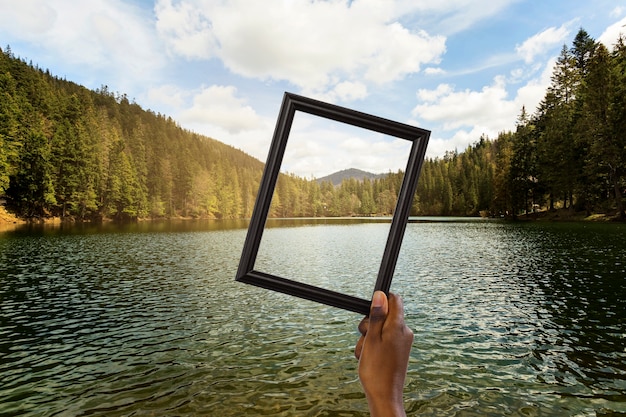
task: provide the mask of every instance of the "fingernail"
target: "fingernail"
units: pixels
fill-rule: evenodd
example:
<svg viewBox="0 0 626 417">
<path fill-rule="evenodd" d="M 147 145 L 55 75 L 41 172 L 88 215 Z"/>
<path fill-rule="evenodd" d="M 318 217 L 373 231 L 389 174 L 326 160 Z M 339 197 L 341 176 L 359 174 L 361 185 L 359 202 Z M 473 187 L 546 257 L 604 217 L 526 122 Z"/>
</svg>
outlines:
<svg viewBox="0 0 626 417">
<path fill-rule="evenodd" d="M 375 308 L 383 306 L 385 301 L 385 296 L 384 292 L 380 291 L 377 291 L 373 294 L 371 306 Z"/>
</svg>

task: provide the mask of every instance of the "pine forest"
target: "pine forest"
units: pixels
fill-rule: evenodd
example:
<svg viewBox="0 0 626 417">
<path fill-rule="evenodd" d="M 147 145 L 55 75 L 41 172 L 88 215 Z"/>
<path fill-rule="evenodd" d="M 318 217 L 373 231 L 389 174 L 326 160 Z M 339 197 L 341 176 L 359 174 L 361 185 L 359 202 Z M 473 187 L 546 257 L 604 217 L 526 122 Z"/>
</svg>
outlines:
<svg viewBox="0 0 626 417">
<path fill-rule="evenodd" d="M 60 78 L 14 55 L 9 45 L 0 52 L 0 197 L 7 210 L 24 219 L 58 218 L 75 221 L 112 219 L 122 221 L 150 218 L 194 217 L 207 218 L 247 218 L 251 215 L 264 163 L 241 151 L 215 140 L 184 129 L 169 117 L 145 110 L 122 94 L 114 93 L 104 86 L 94 91 Z M 443 157 L 425 159 L 411 213 L 417 215 L 514 217 L 539 211 L 569 210 L 573 212 L 604 213 L 623 219 L 626 188 L 626 44 L 623 38 L 610 50 L 580 29 L 570 47 L 564 45 L 552 74 L 551 84 L 537 109 L 521 109 L 515 126 L 495 138 L 481 137 L 466 149 L 447 152 Z M 269 215 L 276 217 L 366 216 L 392 214 L 403 173 L 391 172 L 374 179 L 346 179 L 339 185 L 282 173 L 278 181 Z"/>
</svg>

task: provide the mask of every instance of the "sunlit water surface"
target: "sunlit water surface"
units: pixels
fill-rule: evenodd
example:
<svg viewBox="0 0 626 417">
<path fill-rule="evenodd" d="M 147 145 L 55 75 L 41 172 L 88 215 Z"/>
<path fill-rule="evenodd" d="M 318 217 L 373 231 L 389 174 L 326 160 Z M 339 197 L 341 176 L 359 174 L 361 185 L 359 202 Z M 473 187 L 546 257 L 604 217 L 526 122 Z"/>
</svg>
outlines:
<svg viewBox="0 0 626 417">
<path fill-rule="evenodd" d="M 0 416 L 243 416 L 367 416 L 367 406 L 358 381 L 353 351 L 359 315 L 234 282 L 234 277 L 246 232 L 244 222 L 186 222 L 112 226 L 21 230 L 0 234 Z M 623 224 L 509 223 L 494 221 L 447 221 L 410 222 L 407 229 L 391 289 L 404 297 L 407 322 L 415 334 L 405 393 L 408 416 L 597 416 L 626 414 L 626 228 Z M 388 229 L 387 221 L 348 221 L 278 222 L 266 230 L 257 268 L 355 295 L 369 298 Z"/>
</svg>

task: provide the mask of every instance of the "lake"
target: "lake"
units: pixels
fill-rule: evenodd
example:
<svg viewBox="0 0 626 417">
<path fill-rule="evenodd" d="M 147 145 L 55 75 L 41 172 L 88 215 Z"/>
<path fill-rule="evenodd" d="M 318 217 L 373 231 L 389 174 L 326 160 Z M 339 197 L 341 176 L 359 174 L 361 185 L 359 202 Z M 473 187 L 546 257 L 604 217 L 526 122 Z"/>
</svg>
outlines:
<svg viewBox="0 0 626 417">
<path fill-rule="evenodd" d="M 368 416 L 366 402 L 359 383 L 353 352 L 360 315 L 235 282 L 234 278 L 246 233 L 246 221 L 187 221 L 93 226 L 29 227 L 0 233 L 0 416 Z M 609 416 L 626 414 L 626 225 L 602 223 L 512 223 L 488 219 L 412 219 L 407 228 L 391 289 L 404 298 L 407 323 L 416 334 L 404 394 L 408 416 Z M 388 229 L 388 221 L 326 219 L 313 221 L 273 221 L 266 230 L 258 261 L 259 268 L 317 285 L 369 298 Z"/>
</svg>

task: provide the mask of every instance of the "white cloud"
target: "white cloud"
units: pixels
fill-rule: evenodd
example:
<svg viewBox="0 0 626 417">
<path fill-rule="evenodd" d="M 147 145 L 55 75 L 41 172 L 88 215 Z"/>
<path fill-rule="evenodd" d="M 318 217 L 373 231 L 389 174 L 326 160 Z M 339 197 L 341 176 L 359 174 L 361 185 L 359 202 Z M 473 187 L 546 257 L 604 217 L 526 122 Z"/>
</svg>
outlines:
<svg viewBox="0 0 626 417">
<path fill-rule="evenodd" d="M 379 83 L 385 83 L 399 79 L 409 74 L 419 72 L 421 63 L 432 63 L 436 64 L 440 62 L 440 57 L 445 51 L 445 38 L 440 36 L 436 37 L 430 36 L 425 32 L 412 33 L 396 22 L 381 28 L 381 33 L 377 36 L 373 36 L 368 42 L 379 41 L 376 50 L 369 52 L 370 61 L 365 72 L 365 79 Z"/>
<path fill-rule="evenodd" d="M 57 13 L 48 1 L 44 0 L 22 1 L 0 0 L 0 9 L 3 13 L 0 13 L 0 27 L 13 33 L 23 33 L 25 40 L 33 40 L 52 29 L 58 17 Z"/>
<path fill-rule="evenodd" d="M 624 12 L 624 7 L 618 6 L 611 11 L 610 16 L 614 18 L 616 18 L 622 16 Z"/>
<path fill-rule="evenodd" d="M 89 71 L 91 77 L 99 78 L 92 87 L 97 87 L 104 82 L 116 82 L 112 89 L 126 90 L 131 80 L 149 78 L 164 62 L 150 30 L 149 17 L 137 7 L 117 0 L 91 0 L 87 2 L 78 2 L 70 0 L 42 0 L 20 1 L 2 0 L 0 4 L 0 33 L 7 31 L 22 41 L 35 45 L 46 54 L 31 58 L 45 61 L 46 65 L 61 63 L 65 66 L 81 68 L 83 73 Z M 101 74 L 116 74 L 114 79 L 104 80 Z"/>
<path fill-rule="evenodd" d="M 194 5 L 186 2 L 181 2 L 175 5 L 169 0 L 162 0 L 157 2 L 155 6 L 156 22 L 157 31 L 166 42 L 166 46 L 171 53 L 180 55 L 187 58 L 210 58 L 215 51 L 216 45 L 216 41 L 211 30 L 211 22 L 203 14 L 199 13 Z"/>
<path fill-rule="evenodd" d="M 158 20 L 157 29 L 169 50 L 187 58 L 205 58 L 216 56 L 233 72 L 246 77 L 264 80 L 285 80 L 307 91 L 322 93 L 330 90 L 337 83 L 364 81 L 383 83 L 399 79 L 408 74 L 418 72 L 423 64 L 438 63 L 445 50 L 445 37 L 430 35 L 422 30 L 410 30 L 396 21 L 394 3 L 375 0 L 357 0 L 350 3 L 342 1 L 321 2 L 305 0 L 275 3 L 270 7 L 264 2 L 207 0 L 182 0 L 173 4 L 171 0 L 159 0 L 154 8 Z"/>
<path fill-rule="evenodd" d="M 447 72 L 441 68 L 435 67 L 429 67 L 424 69 L 424 73 L 428 75 L 439 75 L 444 74 Z"/>
<path fill-rule="evenodd" d="M 500 76 L 495 78 L 494 82 L 491 86 L 486 86 L 480 91 L 474 91 L 467 89 L 463 91 L 453 91 L 449 85 L 440 85 L 434 90 L 419 90 L 418 95 L 421 99 L 428 98 L 427 103 L 416 106 L 412 113 L 427 121 L 443 123 L 443 128 L 447 130 L 455 129 L 465 126 L 483 125 L 492 127 L 493 130 L 504 129 L 511 126 L 510 119 L 511 107 L 516 105 L 513 101 L 507 100 L 507 93 L 504 78 Z"/>
<path fill-rule="evenodd" d="M 157 87 L 154 87 L 148 90 L 147 95 L 147 99 L 151 102 L 157 104 L 163 104 L 167 107 L 178 109 L 184 105 L 185 99 L 188 94 L 176 86 L 169 84 L 165 84 Z"/>
<path fill-rule="evenodd" d="M 453 92 L 453 87 L 448 84 L 439 84 L 434 90 L 422 89 L 418 90 L 417 95 L 420 100 L 427 102 L 433 102 L 439 99 L 443 96 L 448 95 Z"/>
<path fill-rule="evenodd" d="M 417 91 L 417 98 L 422 102 L 413 109 L 413 116 L 434 125 L 433 129 L 436 133 L 430 141 L 427 154 L 431 157 L 443 155 L 445 151 L 454 149 L 463 150 L 469 145 L 477 141 L 483 134 L 493 139 L 501 132 L 514 129 L 516 120 L 524 105 L 529 113 L 534 112 L 538 104 L 542 100 L 549 85 L 555 61 L 553 57 L 548 63 L 539 77 L 532 79 L 517 89 L 513 97 L 509 97 L 507 90 L 508 85 L 504 76 L 497 76 L 491 85 L 483 87 L 480 91 L 469 90 L 457 91 L 449 84 L 441 84 L 431 90 L 423 89 Z M 445 139 L 445 132 L 449 132 L 451 136 Z"/>
<path fill-rule="evenodd" d="M 551 82 L 551 78 L 556 62 L 556 57 L 552 57 L 545 65 L 539 77 L 531 79 L 517 90 L 517 94 L 515 98 L 515 102 L 517 107 L 517 112 L 515 116 L 517 117 L 522 106 L 524 106 L 529 113 L 533 113 L 536 109 L 538 105 L 545 96 L 547 89 Z M 512 125 L 510 129 L 514 129 Z M 535 70 L 533 69 L 533 74 Z"/>
<path fill-rule="evenodd" d="M 352 101 L 358 99 L 364 99 L 367 95 L 367 87 L 364 83 L 358 82 L 345 81 L 335 85 L 334 92 L 339 100 L 344 101 Z"/>
<path fill-rule="evenodd" d="M 620 20 L 609 26 L 600 36 L 597 40 L 602 43 L 610 49 L 613 47 L 621 35 L 626 37 L 626 16 Z"/>
<path fill-rule="evenodd" d="M 254 130 L 263 126 L 263 121 L 256 113 L 252 107 L 246 104 L 245 100 L 236 97 L 237 89 L 232 86 L 219 86 L 215 85 L 204 89 L 194 97 L 192 107 L 184 110 L 179 115 L 179 121 L 193 125 L 198 125 L 205 124 L 215 126 L 225 130 L 231 134 L 236 134 L 248 130 Z"/>
<path fill-rule="evenodd" d="M 368 94 L 368 89 L 365 83 L 357 81 L 343 81 L 337 83 L 328 91 L 306 90 L 302 91 L 302 95 L 317 99 L 318 100 L 330 103 L 335 103 L 342 100 L 343 102 L 360 100 L 366 98 Z"/>
<path fill-rule="evenodd" d="M 462 153 L 469 145 L 478 141 L 483 134 L 490 138 L 495 138 L 498 132 L 491 130 L 490 127 L 477 125 L 468 130 L 462 129 L 457 130 L 452 137 L 446 138 L 436 135 L 431 136 L 427 149 L 426 156 L 430 158 L 442 157 L 446 152 L 455 150 Z"/>
<path fill-rule="evenodd" d="M 551 27 L 529 38 L 516 48 L 517 53 L 523 58 L 525 62 L 529 64 L 534 62 L 535 58 L 544 54 L 555 46 L 561 45 L 565 44 L 570 32 L 568 28 L 567 29 L 568 24 L 565 24 L 558 28 Z"/>
</svg>

